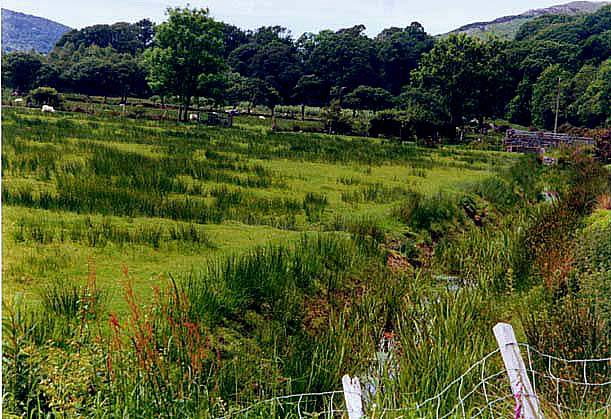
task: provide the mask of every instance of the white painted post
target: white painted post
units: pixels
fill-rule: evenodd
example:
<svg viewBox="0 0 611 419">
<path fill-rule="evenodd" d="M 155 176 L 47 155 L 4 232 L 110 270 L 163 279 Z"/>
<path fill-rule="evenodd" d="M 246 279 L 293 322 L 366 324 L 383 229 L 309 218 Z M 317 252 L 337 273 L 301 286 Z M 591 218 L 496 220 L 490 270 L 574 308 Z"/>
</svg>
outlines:
<svg viewBox="0 0 611 419">
<path fill-rule="evenodd" d="M 342 379 L 343 388 L 349 419 L 361 419 L 364 415 L 362 404 L 362 395 L 360 383 L 358 377 L 355 377 L 351 379 L 349 375 L 344 375 Z"/>
<path fill-rule="evenodd" d="M 542 419 L 543 417 L 540 408 L 538 398 L 533 389 L 521 355 L 514 331 L 511 325 L 506 323 L 498 323 L 493 329 L 509 378 L 512 392 L 514 395 L 521 394 L 523 409 L 523 419 Z"/>
</svg>

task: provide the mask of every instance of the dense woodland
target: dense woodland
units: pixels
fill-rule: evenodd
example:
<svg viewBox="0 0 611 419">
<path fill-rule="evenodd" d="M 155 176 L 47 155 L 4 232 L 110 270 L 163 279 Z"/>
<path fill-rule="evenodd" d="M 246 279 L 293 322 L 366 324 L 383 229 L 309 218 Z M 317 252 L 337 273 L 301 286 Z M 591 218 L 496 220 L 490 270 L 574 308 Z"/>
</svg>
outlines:
<svg viewBox="0 0 611 419">
<path fill-rule="evenodd" d="M 156 26 L 149 19 L 130 24 L 97 25 L 67 32 L 48 55 L 29 53 L 10 53 L 3 57 L 3 82 L 22 94 L 41 86 L 88 95 L 131 97 L 153 97 L 161 103 L 177 103 L 187 108 L 197 102 L 214 106 L 244 104 L 268 106 L 273 114 L 276 105 L 297 105 L 352 109 L 355 114 L 364 109 L 378 112 L 371 124 L 375 133 L 416 137 L 429 136 L 439 132 L 454 136 L 455 128 L 475 119 L 482 123 L 486 118 L 506 119 L 513 123 L 547 129 L 553 129 L 557 94 L 560 98 L 559 124 L 594 128 L 611 122 L 611 11 L 610 5 L 589 16 L 543 16 L 523 25 L 513 41 L 483 41 L 463 35 L 434 38 L 417 21 L 404 28 L 389 27 L 373 38 L 366 36 L 363 24 L 337 31 L 325 30 L 318 33 L 306 33 L 295 39 L 287 29 L 277 26 L 248 31 L 210 18 L 206 10 L 168 9 L 168 21 Z M 337 131 L 341 131 L 341 121 L 337 121 Z"/>
</svg>

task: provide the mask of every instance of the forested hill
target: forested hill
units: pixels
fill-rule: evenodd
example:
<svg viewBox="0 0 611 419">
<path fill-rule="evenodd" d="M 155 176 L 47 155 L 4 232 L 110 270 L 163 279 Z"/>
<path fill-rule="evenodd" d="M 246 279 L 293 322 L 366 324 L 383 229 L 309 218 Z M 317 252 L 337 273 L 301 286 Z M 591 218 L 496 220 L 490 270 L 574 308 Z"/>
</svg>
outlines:
<svg viewBox="0 0 611 419">
<path fill-rule="evenodd" d="M 47 53 L 52 50 L 56 43 L 64 33 L 68 32 L 71 28 L 62 24 L 47 19 L 21 13 L 2 8 L 1 10 L 2 22 L 2 52 L 19 51 L 29 51 L 33 49 L 40 53 Z"/>
<path fill-rule="evenodd" d="M 557 5 L 545 8 L 529 10 L 523 13 L 516 15 L 503 16 L 487 22 L 478 22 L 465 25 L 448 33 L 463 33 L 485 39 L 492 37 L 498 37 L 504 39 L 513 39 L 522 25 L 540 16 L 553 15 L 578 15 L 592 13 L 597 11 L 606 4 L 611 4 L 607 2 L 574 1 L 569 3 L 561 5 Z"/>
</svg>

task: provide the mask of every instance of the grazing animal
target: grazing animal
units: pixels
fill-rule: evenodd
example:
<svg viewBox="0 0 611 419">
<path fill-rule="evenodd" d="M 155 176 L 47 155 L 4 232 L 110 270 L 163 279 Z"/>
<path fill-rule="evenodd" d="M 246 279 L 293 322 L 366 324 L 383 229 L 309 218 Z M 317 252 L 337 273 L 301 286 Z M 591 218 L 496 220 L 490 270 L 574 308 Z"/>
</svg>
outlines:
<svg viewBox="0 0 611 419">
<path fill-rule="evenodd" d="M 259 119 L 264 120 L 266 119 L 265 116 L 261 116 L 263 115 L 259 116 Z"/>
<path fill-rule="evenodd" d="M 16 103 L 21 103 L 23 102 L 23 98 L 17 98 L 13 101 Z"/>
<path fill-rule="evenodd" d="M 41 110 L 43 111 L 41 112 L 55 112 L 55 109 L 51 106 L 47 105 L 43 105 Z"/>
<path fill-rule="evenodd" d="M 199 115 L 197 114 L 189 114 L 189 120 L 192 121 L 198 121 L 199 119 Z"/>
</svg>

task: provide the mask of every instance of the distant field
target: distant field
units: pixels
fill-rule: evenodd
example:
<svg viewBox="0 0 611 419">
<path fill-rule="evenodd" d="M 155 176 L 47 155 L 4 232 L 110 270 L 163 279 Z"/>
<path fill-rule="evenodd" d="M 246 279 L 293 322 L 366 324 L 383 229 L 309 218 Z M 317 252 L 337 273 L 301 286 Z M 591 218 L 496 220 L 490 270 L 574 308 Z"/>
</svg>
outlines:
<svg viewBox="0 0 611 419">
<path fill-rule="evenodd" d="M 148 294 L 162 272 L 177 274 L 199 268 L 206 259 L 223 254 L 239 252 L 273 241 L 294 240 L 305 232 L 347 230 L 353 220 L 374 219 L 393 232 L 407 229 L 391 213 L 396 204 L 413 190 L 429 194 L 458 191 L 511 161 L 504 154 L 449 147 L 429 149 L 383 140 L 315 134 L 274 133 L 262 126 L 241 123 L 232 129 L 70 114 L 42 115 L 36 111 L 5 109 L 3 124 L 2 172 L 3 180 L 3 295 L 25 292 L 36 298 L 39 287 L 55 279 L 85 282 L 91 263 L 101 283 L 113 293 L 120 293 L 123 266 L 127 267 L 140 292 Z"/>
</svg>

